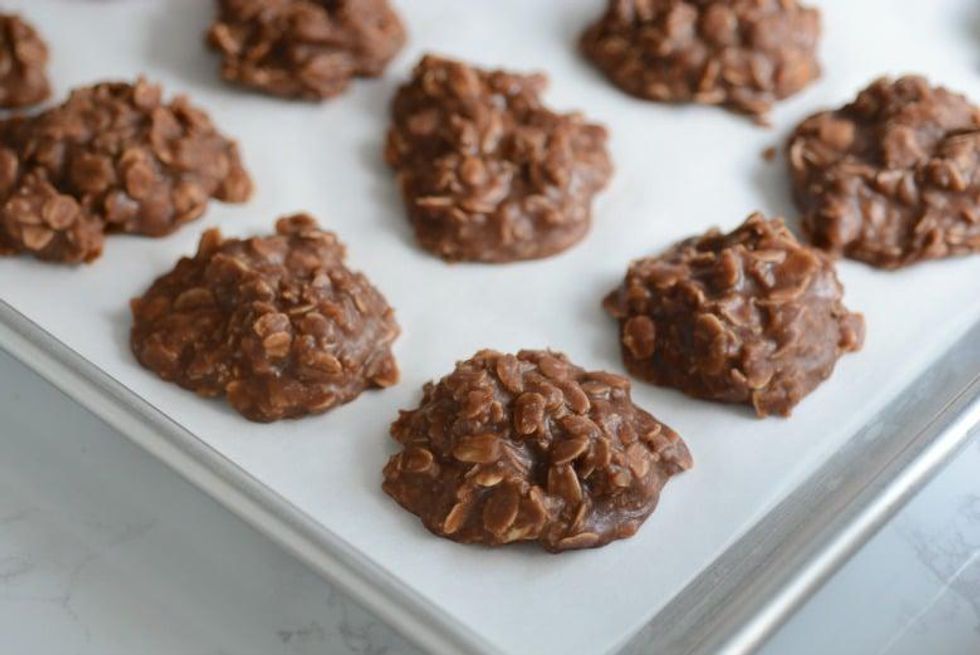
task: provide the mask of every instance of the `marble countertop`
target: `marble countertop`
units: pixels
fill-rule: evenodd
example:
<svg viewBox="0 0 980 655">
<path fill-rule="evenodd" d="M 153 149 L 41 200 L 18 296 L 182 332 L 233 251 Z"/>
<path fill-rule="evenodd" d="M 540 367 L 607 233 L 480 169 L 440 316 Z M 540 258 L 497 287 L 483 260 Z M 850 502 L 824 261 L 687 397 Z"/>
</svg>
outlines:
<svg viewBox="0 0 980 655">
<path fill-rule="evenodd" d="M 304 566 L 0 350 L 0 652 L 42 655 L 141 655 L 414 654 L 418 651 Z M 763 655 L 887 654 L 892 655 L 956 655 L 980 651 L 980 444 L 972 443 L 846 566 L 763 648 Z"/>
</svg>

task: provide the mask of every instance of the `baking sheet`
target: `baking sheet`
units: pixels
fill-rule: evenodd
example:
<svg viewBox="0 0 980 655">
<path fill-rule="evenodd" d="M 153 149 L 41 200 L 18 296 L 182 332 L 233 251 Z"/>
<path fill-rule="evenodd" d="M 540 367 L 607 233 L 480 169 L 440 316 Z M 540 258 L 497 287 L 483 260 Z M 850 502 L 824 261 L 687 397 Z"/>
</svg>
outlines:
<svg viewBox="0 0 980 655">
<path fill-rule="evenodd" d="M 497 0 L 404 0 L 400 3 L 412 40 L 384 79 L 356 84 L 349 95 L 322 105 L 291 103 L 238 91 L 216 81 L 216 62 L 200 44 L 212 7 L 204 0 L 121 0 L 101 4 L 64 0 L 24 0 L 5 3 L 33 19 L 53 46 L 51 73 L 58 99 L 73 86 L 145 73 L 171 92 L 188 91 L 240 145 L 258 187 L 248 206 L 213 205 L 204 219 L 163 240 L 111 237 L 102 260 L 74 271 L 22 259 L 0 260 L 1 298 L 497 648 L 510 653 L 601 653 L 626 639 L 980 318 L 980 257 L 935 263 L 891 274 L 848 262 L 839 265 L 848 305 L 868 317 L 866 349 L 841 360 L 834 377 L 805 401 L 790 420 L 755 420 L 747 409 L 708 404 L 638 383 L 633 398 L 686 437 L 697 466 L 668 485 L 659 508 L 635 538 L 595 551 L 550 556 L 531 548 L 479 549 L 435 539 L 380 491 L 380 468 L 394 449 L 385 434 L 398 409 L 417 403 L 420 385 L 480 348 L 550 347 L 565 351 L 582 366 L 620 370 L 615 325 L 599 310 L 599 300 L 620 278 L 629 259 L 658 251 L 676 240 L 715 225 L 732 228 L 754 209 L 792 215 L 782 163 L 768 164 L 759 155 L 811 110 L 840 103 L 879 73 L 921 72 L 980 100 L 980 13 L 969 0 L 825 0 L 824 79 L 777 109 L 771 131 L 716 109 L 663 107 L 628 99 L 607 84 L 578 57 L 572 45 L 580 29 L 600 11 L 601 1 Z M 249 424 L 219 402 L 207 402 L 155 378 L 133 362 L 128 349 L 128 301 L 183 254 L 192 252 L 201 229 L 217 225 L 230 235 L 269 231 L 275 216 L 309 209 L 348 244 L 353 266 L 367 272 L 395 308 L 404 333 L 395 346 L 404 379 L 395 389 L 366 395 L 327 416 L 271 425 Z M 390 94 L 425 49 L 487 64 L 548 71 L 553 79 L 547 99 L 555 108 L 579 108 L 610 127 L 617 175 L 597 204 L 593 233 L 574 250 L 550 260 L 502 267 L 446 265 L 415 248 L 381 152 Z"/>
</svg>

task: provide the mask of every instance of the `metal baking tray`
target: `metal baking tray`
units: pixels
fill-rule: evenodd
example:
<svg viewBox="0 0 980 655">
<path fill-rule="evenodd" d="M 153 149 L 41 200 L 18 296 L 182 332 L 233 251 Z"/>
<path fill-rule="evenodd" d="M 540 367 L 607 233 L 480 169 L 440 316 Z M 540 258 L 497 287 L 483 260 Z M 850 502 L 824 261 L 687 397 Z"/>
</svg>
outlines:
<svg viewBox="0 0 980 655">
<path fill-rule="evenodd" d="M 286 102 L 228 88 L 216 80 L 216 63 L 200 43 L 213 6 L 199 0 L 124 0 L 98 4 L 64 0 L 9 1 L 36 23 L 53 46 L 52 77 L 59 96 L 75 85 L 145 73 L 171 92 L 187 91 L 227 133 L 238 137 L 259 191 L 247 206 L 213 205 L 204 219 L 163 240 L 110 237 L 102 260 L 74 270 L 16 257 L 0 260 L 0 345 L 320 572 L 387 622 L 433 653 L 749 653 L 965 441 L 980 425 L 980 257 L 936 262 L 889 274 L 847 261 L 839 265 L 849 308 L 865 312 L 869 329 L 864 351 L 843 358 L 833 376 L 798 407 L 792 418 L 756 420 L 747 409 L 697 401 L 637 382 L 633 398 L 686 437 L 696 468 L 668 483 L 660 506 L 635 537 L 594 551 L 548 555 L 528 546 L 491 550 L 435 539 L 380 491 L 380 469 L 394 448 L 385 434 L 398 409 L 417 403 L 422 382 L 442 375 L 479 348 L 553 347 L 585 367 L 620 370 L 615 326 L 599 309 L 600 297 L 620 280 L 627 262 L 715 224 L 730 229 L 754 209 L 793 216 L 783 165 L 764 162 L 760 154 L 809 112 L 845 101 L 877 74 L 916 71 L 980 99 L 980 41 L 971 0 L 825 0 L 824 79 L 776 109 L 770 131 L 716 109 L 658 106 L 630 99 L 609 86 L 575 52 L 576 35 L 601 9 L 600 0 L 413 0 L 399 3 L 411 31 L 411 43 L 383 79 L 356 83 L 348 95 L 320 105 Z M 312 211 L 348 244 L 353 267 L 366 271 L 395 307 L 404 333 L 395 346 L 404 381 L 393 389 L 369 394 L 324 416 L 267 425 L 247 423 L 220 402 L 204 400 L 157 379 L 135 363 L 128 350 L 129 300 L 194 246 L 201 230 L 214 225 L 233 235 L 269 231 L 275 217 L 300 209 Z M 617 174 L 596 206 L 594 230 L 581 245 L 547 261 L 501 266 L 445 265 L 415 247 L 381 152 L 389 97 L 423 50 L 519 69 L 545 69 L 552 77 L 548 101 L 557 108 L 578 108 L 610 127 Z"/>
</svg>

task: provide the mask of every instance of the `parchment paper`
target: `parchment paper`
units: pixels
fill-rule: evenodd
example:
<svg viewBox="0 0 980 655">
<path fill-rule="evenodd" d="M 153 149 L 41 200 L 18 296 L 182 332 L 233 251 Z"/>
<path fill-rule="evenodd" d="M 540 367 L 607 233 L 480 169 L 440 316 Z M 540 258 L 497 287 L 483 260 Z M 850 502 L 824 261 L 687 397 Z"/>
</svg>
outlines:
<svg viewBox="0 0 980 655">
<path fill-rule="evenodd" d="M 111 2 L 12 0 L 5 3 L 33 19 L 53 48 L 51 75 L 59 101 L 72 86 L 145 73 L 171 93 L 188 91 L 224 131 L 238 138 L 258 191 L 248 206 L 213 205 L 205 218 L 162 240 L 110 237 L 102 260 L 74 270 L 14 257 L 0 261 L 1 297 L 496 646 L 513 653 L 593 653 L 605 651 L 634 631 L 980 317 L 980 256 L 885 273 L 849 261 L 839 264 L 849 307 L 867 314 L 866 349 L 841 361 L 834 376 L 801 404 L 791 419 L 756 420 L 747 409 L 690 400 L 674 392 L 636 383 L 634 399 L 684 435 L 695 457 L 696 467 L 668 484 L 660 507 L 635 538 L 595 551 L 550 556 L 531 548 L 481 549 L 434 538 L 379 490 L 380 470 L 393 448 L 386 431 L 397 410 L 417 403 L 423 381 L 440 376 L 480 348 L 559 348 L 583 366 L 621 371 L 614 324 L 599 309 L 600 297 L 617 283 L 630 259 L 652 253 L 715 224 L 730 230 L 754 209 L 793 216 L 783 162 L 765 163 L 760 154 L 809 112 L 848 100 L 878 73 L 920 72 L 980 100 L 980 12 L 970 0 L 813 0 L 824 9 L 823 79 L 776 110 L 770 131 L 721 110 L 693 107 L 672 108 L 629 99 L 597 75 L 576 53 L 576 37 L 604 4 L 598 0 L 401 0 L 398 4 L 409 26 L 412 41 L 382 80 L 357 83 L 349 94 L 321 105 L 287 102 L 229 88 L 217 80 L 217 61 L 201 44 L 213 4 L 204 0 L 118 0 Z M 204 401 L 141 370 L 128 352 L 129 300 L 195 245 L 200 232 L 211 225 L 238 235 L 269 231 L 276 216 L 299 210 L 311 211 L 348 244 L 353 266 L 367 272 L 395 307 L 404 333 L 395 346 L 404 381 L 392 390 L 371 394 L 325 416 L 269 425 L 249 424 L 218 401 Z M 610 127 L 617 174 L 596 206 L 594 230 L 580 246 L 552 260 L 499 267 L 445 264 L 417 249 L 381 154 L 390 95 L 425 49 L 517 70 L 544 69 L 553 80 L 547 99 L 555 108 L 579 109 Z"/>
</svg>

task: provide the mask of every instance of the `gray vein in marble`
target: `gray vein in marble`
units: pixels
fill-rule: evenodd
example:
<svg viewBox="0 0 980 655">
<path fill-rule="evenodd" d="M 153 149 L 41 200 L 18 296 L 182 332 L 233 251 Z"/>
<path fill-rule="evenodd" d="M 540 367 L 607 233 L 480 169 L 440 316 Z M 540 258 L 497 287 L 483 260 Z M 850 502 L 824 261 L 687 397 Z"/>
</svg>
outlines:
<svg viewBox="0 0 980 655">
<path fill-rule="evenodd" d="M 0 559 L 0 584 L 6 584 L 17 578 L 26 574 L 33 570 L 35 566 L 34 563 L 25 557 L 19 556 L 9 556 Z"/>
</svg>

